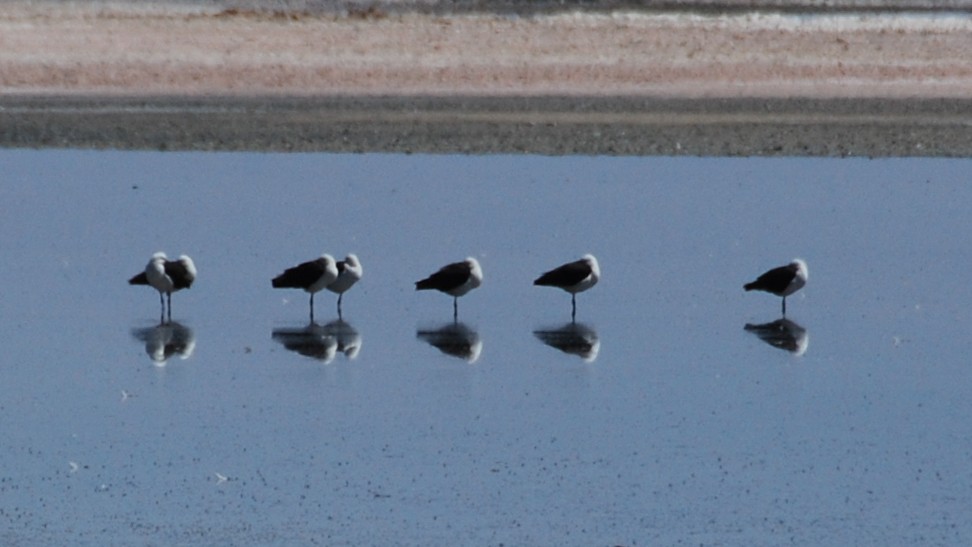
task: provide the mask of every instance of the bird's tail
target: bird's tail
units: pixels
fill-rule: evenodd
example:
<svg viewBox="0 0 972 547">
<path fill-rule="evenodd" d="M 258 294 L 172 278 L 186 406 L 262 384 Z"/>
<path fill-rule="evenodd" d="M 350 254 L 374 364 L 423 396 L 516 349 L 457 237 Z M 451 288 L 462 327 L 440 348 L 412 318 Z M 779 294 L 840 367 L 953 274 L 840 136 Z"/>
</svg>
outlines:
<svg viewBox="0 0 972 547">
<path fill-rule="evenodd" d="M 557 275 L 557 270 L 552 270 L 554 271 L 547 272 L 543 274 L 533 281 L 533 285 L 538 286 L 559 286 L 558 281 L 563 281 L 562 279 L 558 280 L 558 277 L 563 277 Z"/>
<path fill-rule="evenodd" d="M 291 278 L 285 274 L 283 274 L 272 279 L 272 288 L 303 288 L 303 286 L 298 283 L 296 279 Z"/>
<path fill-rule="evenodd" d="M 416 290 L 430 290 L 435 288 L 433 284 L 431 279 L 425 279 L 415 283 L 416 287 Z"/>
<path fill-rule="evenodd" d="M 752 282 L 744 285 L 744 289 L 745 291 L 749 291 L 753 290 L 758 288 L 757 287 L 756 282 Z"/>
<path fill-rule="evenodd" d="M 128 282 L 131 285 L 149 285 L 148 279 L 146 274 L 143 272 L 138 274 L 131 278 Z"/>
</svg>

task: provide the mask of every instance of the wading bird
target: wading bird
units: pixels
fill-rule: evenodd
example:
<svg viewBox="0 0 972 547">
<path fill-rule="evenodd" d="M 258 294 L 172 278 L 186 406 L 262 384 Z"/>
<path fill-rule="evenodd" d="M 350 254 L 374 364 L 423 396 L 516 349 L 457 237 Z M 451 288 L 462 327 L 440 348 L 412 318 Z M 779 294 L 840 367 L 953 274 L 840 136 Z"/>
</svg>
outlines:
<svg viewBox="0 0 972 547">
<path fill-rule="evenodd" d="M 545 273 L 534 281 L 535 286 L 549 286 L 559 288 L 571 293 L 572 303 L 572 312 L 571 317 L 574 321 L 576 314 L 576 294 L 587 290 L 594 286 L 599 281 L 600 271 L 597 259 L 592 254 L 586 254 L 579 260 L 565 264 Z"/>
<path fill-rule="evenodd" d="M 470 257 L 463 261 L 450 264 L 443 267 L 428 277 L 415 283 L 417 291 L 435 289 L 454 297 L 454 321 L 458 318 L 457 298 L 482 285 L 481 284 L 483 276 L 479 262 L 474 258 Z"/>
<path fill-rule="evenodd" d="M 790 264 L 772 269 L 761 275 L 754 281 L 744 285 L 745 291 L 758 290 L 770 293 L 782 297 L 782 315 L 786 315 L 786 297 L 801 289 L 806 284 L 808 277 L 808 271 L 806 263 L 802 259 L 796 258 Z"/>
<path fill-rule="evenodd" d="M 161 316 L 160 322 L 165 322 L 167 308 L 168 312 L 168 318 L 171 322 L 171 294 L 182 289 L 190 288 L 196 277 L 197 273 L 195 266 L 191 258 L 186 255 L 181 255 L 178 260 L 172 261 L 168 260 L 166 254 L 161 251 L 153 254 L 144 271 L 129 279 L 129 285 L 149 285 L 156 289 L 159 293 L 160 298 Z M 163 301 L 163 294 L 167 298 Z"/>
<path fill-rule="evenodd" d="M 334 258 L 326 253 L 314 260 L 302 263 L 286 270 L 271 280 L 273 288 L 298 288 L 310 293 L 309 309 L 311 322 L 314 320 L 314 294 L 327 287 L 338 279 L 338 270 Z"/>
<path fill-rule="evenodd" d="M 338 274 L 338 278 L 326 287 L 330 291 L 339 294 L 337 304 L 338 318 L 342 317 L 342 305 L 343 293 L 350 289 L 354 284 L 362 278 L 363 273 L 363 269 L 358 258 L 355 254 L 348 254 L 345 259 L 336 263 Z"/>
</svg>

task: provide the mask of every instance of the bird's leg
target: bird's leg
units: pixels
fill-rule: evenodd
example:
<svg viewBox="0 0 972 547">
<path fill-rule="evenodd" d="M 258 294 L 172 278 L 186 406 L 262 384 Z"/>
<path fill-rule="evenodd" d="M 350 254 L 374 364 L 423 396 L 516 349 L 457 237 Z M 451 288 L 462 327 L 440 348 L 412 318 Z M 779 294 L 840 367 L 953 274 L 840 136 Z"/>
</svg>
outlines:
<svg viewBox="0 0 972 547">
<path fill-rule="evenodd" d="M 576 295 L 572 293 L 572 311 L 571 318 L 573 324 L 575 322 L 576 312 Z"/>
<path fill-rule="evenodd" d="M 165 294 L 167 294 L 167 310 L 168 320 L 171 324 L 171 291 Z"/>
<path fill-rule="evenodd" d="M 342 315 L 342 305 L 343 293 L 338 295 L 340 296 L 339 297 L 337 303 L 337 308 L 338 316 L 339 320 L 343 318 Z"/>
<path fill-rule="evenodd" d="M 782 300 L 782 314 L 785 318 L 786 310 L 786 297 L 784 296 Z"/>
<path fill-rule="evenodd" d="M 458 318 L 458 314 L 457 297 L 454 297 L 454 322 L 457 322 Z"/>
<path fill-rule="evenodd" d="M 314 321 L 314 293 L 310 293 L 309 308 L 309 313 L 310 321 L 313 325 Z"/>
<path fill-rule="evenodd" d="M 159 291 L 160 301 L 160 324 L 164 324 L 165 320 L 165 303 L 162 291 Z"/>
</svg>

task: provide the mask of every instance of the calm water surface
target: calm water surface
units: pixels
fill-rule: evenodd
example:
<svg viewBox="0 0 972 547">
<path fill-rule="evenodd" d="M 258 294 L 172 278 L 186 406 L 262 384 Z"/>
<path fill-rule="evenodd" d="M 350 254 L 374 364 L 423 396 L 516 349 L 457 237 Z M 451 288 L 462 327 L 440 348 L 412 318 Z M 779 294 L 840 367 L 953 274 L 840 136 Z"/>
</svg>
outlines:
<svg viewBox="0 0 972 547">
<path fill-rule="evenodd" d="M 1 313 L 4 351 L 0 366 L 0 541 L 6 544 L 216 544 L 811 545 L 966 544 L 972 540 L 972 370 L 969 359 L 972 161 L 904 160 L 459 157 L 0 151 Z M 360 255 L 365 279 L 345 295 L 343 321 L 337 321 L 334 294 L 318 293 L 316 324 L 308 325 L 306 293 L 270 289 L 271 277 L 322 252 Z M 126 283 L 157 250 L 193 256 L 200 273 L 196 285 L 173 296 L 173 324 L 158 326 L 158 294 Z M 598 255 L 602 282 L 578 298 L 578 324 L 571 325 L 569 294 L 530 285 L 537 274 L 588 252 Z M 453 324 L 451 297 L 413 290 L 415 280 L 468 255 L 482 262 L 485 284 L 459 301 L 459 324 Z M 743 282 L 798 255 L 809 263 L 809 285 L 788 299 L 788 323 L 781 324 L 779 298 L 741 291 Z"/>
</svg>

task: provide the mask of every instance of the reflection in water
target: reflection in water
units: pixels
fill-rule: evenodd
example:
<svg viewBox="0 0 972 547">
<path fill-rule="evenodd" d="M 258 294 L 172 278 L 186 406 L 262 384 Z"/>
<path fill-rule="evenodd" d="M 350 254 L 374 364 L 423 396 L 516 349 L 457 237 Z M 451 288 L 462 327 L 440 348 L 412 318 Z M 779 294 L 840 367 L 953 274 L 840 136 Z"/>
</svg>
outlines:
<svg viewBox="0 0 972 547">
<path fill-rule="evenodd" d="M 783 349 L 800 356 L 806 352 L 809 344 L 809 336 L 807 330 L 800 325 L 786 318 L 781 318 L 770 323 L 760 324 L 745 324 L 745 330 L 753 333 L 766 343 L 777 348 Z"/>
<path fill-rule="evenodd" d="M 471 364 L 477 362 L 482 350 L 482 342 L 477 332 L 462 322 L 453 322 L 436 329 L 426 330 L 418 330 L 416 334 L 418 338 L 437 348 L 445 354 L 461 358 Z"/>
<path fill-rule="evenodd" d="M 593 328 L 581 323 L 569 322 L 558 328 L 534 330 L 534 335 L 544 343 L 566 353 L 579 356 L 586 362 L 592 362 L 596 360 L 600 345 L 598 333 Z"/>
<path fill-rule="evenodd" d="M 338 352 L 342 353 L 349 359 L 355 359 L 360 351 L 362 343 L 361 335 L 353 326 L 339 318 L 322 326 L 313 322 L 303 328 L 277 328 L 272 330 L 272 338 L 282 344 L 287 349 L 318 360 L 326 364 L 331 362 Z"/>
<path fill-rule="evenodd" d="M 182 359 L 187 359 L 192 355 L 195 345 L 195 337 L 193 329 L 172 321 L 152 327 L 131 329 L 132 336 L 137 340 L 145 344 L 145 351 L 157 365 L 164 366 L 168 359 L 174 355 L 178 355 Z"/>
</svg>

